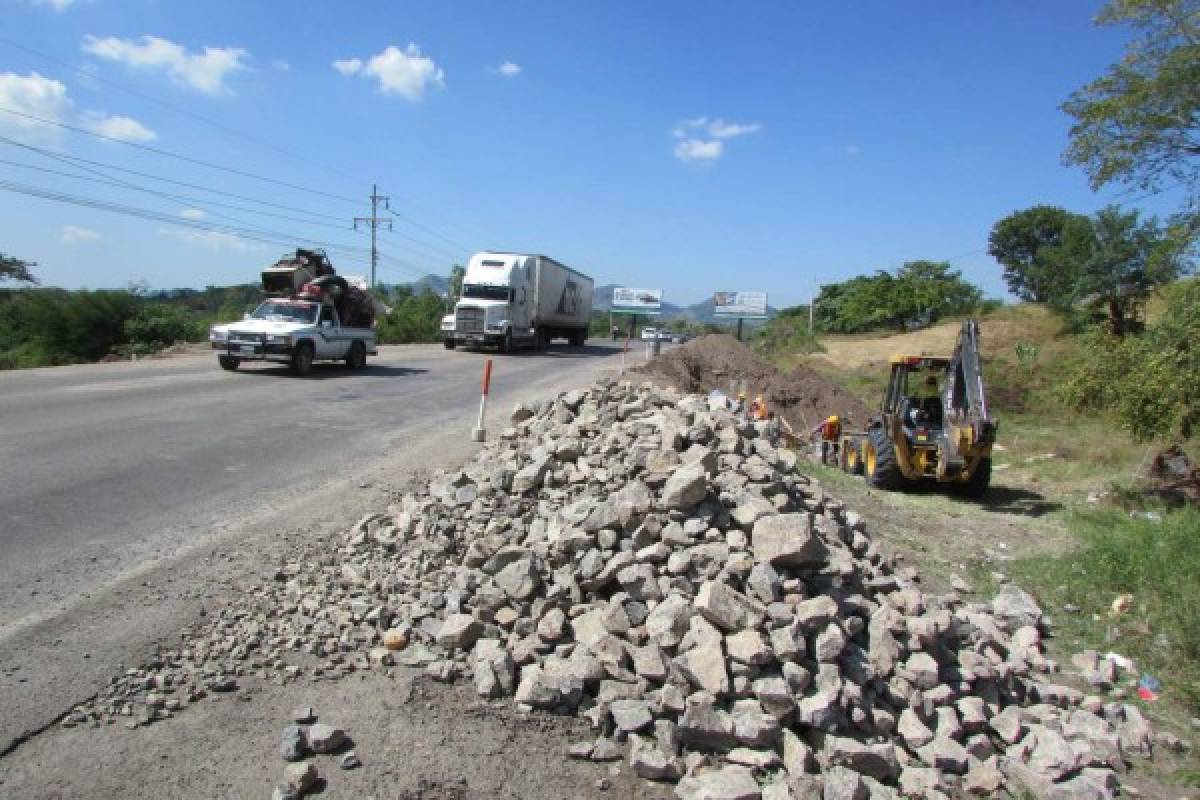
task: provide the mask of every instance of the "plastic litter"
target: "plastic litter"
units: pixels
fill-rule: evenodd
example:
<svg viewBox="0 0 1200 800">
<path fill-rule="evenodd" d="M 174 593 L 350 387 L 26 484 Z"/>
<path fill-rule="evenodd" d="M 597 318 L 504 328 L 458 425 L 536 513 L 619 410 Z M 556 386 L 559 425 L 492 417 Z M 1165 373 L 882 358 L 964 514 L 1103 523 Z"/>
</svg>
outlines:
<svg viewBox="0 0 1200 800">
<path fill-rule="evenodd" d="M 1143 700 L 1149 702 L 1154 702 L 1158 697 L 1158 693 L 1162 690 L 1162 685 L 1159 680 L 1148 674 L 1144 674 L 1138 682 L 1137 691 L 1138 696 Z"/>
</svg>

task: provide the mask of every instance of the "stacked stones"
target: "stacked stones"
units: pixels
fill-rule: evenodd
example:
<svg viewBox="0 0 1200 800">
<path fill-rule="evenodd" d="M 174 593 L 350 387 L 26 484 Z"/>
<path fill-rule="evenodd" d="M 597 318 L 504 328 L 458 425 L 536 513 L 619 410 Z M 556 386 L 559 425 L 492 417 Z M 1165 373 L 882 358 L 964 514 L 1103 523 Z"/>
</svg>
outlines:
<svg viewBox="0 0 1200 800">
<path fill-rule="evenodd" d="M 1111 704 L 1044 679 L 1057 668 L 1041 654 L 1042 613 L 1029 595 L 1010 585 L 990 605 L 921 592 L 914 569 L 902 567 L 867 537 L 863 521 L 795 470 L 796 454 L 775 445 L 770 424 L 742 421 L 716 400 L 609 381 L 513 412 L 511 426 L 469 464 L 353 527 L 336 553 L 300 558 L 281 567 L 272 583 L 217 616 L 218 662 L 168 652 L 176 685 L 195 687 L 196 676 L 333 677 L 401 662 L 444 682 L 469 674 L 483 698 L 513 697 L 520 708 L 586 716 L 598 732 L 595 740 L 571 744 L 568 755 L 600 761 L 624 757 L 646 779 L 674 782 L 681 798 L 829 798 L 938 797 L 1019 787 L 1049 798 L 1112 798 L 1129 753 L 1150 754 L 1151 733 L 1135 706 Z M 103 701 L 110 707 L 156 684 L 161 672 L 141 670 Z"/>
</svg>

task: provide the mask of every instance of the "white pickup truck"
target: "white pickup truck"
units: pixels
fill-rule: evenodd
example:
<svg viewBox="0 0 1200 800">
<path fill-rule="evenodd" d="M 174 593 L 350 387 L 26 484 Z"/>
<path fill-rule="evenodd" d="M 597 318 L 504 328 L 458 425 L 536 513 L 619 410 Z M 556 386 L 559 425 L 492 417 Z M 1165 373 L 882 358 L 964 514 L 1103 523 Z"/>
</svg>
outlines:
<svg viewBox="0 0 1200 800">
<path fill-rule="evenodd" d="M 269 361 L 287 363 L 294 374 L 303 376 L 311 372 L 314 361 L 342 360 L 351 370 L 365 367 L 367 355 L 377 355 L 376 339 L 374 329 L 342 327 L 335 306 L 311 300 L 273 298 L 265 301 L 241 321 L 213 326 L 210 330 L 209 340 L 213 349 L 218 351 L 218 362 L 225 370 L 236 370 L 243 361 Z"/>
</svg>

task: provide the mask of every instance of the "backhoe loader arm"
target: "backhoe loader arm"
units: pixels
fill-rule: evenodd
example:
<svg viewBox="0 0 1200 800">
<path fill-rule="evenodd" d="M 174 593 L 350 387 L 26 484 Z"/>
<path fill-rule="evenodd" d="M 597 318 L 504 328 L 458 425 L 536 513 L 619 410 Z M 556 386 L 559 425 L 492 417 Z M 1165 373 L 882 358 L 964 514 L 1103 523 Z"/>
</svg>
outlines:
<svg viewBox="0 0 1200 800">
<path fill-rule="evenodd" d="M 974 441 L 989 441 L 994 434 L 995 427 L 988 408 L 982 374 L 981 337 L 978 320 L 969 319 L 963 322 L 950 362 L 947 367 L 948 383 L 943 399 L 945 419 L 972 429 Z"/>
</svg>

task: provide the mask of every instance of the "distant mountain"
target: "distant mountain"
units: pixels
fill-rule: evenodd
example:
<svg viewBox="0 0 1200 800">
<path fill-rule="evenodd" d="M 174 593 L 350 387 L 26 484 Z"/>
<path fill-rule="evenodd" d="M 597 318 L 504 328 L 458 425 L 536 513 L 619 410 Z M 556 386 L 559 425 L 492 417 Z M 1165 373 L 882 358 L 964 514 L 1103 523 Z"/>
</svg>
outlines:
<svg viewBox="0 0 1200 800">
<path fill-rule="evenodd" d="M 666 301 L 662 302 L 661 313 L 658 318 L 664 320 L 680 318 L 702 323 L 717 323 L 723 321 L 731 321 L 728 317 L 718 317 L 714 312 L 714 300 L 710 297 L 703 301 L 684 307 Z M 598 311 L 610 311 L 613 289 L 617 288 L 617 284 L 606 284 L 595 288 L 594 293 L 593 310 Z M 768 306 L 767 313 L 769 317 L 773 317 L 777 312 L 776 308 Z"/>
</svg>

